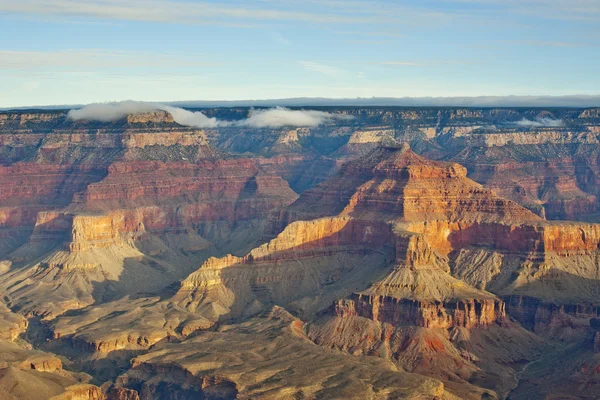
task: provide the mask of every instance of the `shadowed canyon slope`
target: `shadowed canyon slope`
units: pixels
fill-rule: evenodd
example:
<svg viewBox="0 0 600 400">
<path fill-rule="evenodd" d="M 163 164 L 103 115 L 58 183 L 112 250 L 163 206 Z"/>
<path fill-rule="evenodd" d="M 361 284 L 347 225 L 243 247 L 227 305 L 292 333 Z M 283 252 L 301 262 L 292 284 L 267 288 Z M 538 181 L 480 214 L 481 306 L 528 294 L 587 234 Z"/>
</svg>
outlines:
<svg viewBox="0 0 600 400">
<path fill-rule="evenodd" d="M 201 130 L 179 125 L 164 111 L 130 115 L 114 122 L 71 121 L 63 111 L 0 113 L 0 389 L 19 399 L 28 397 L 27 385 L 61 399 L 247 398 L 516 399 L 594 398 L 600 395 L 596 373 L 600 348 L 600 232 L 596 180 L 600 116 L 598 109 L 327 108 L 327 112 L 353 116 L 313 127 L 256 128 L 229 126 Z M 242 108 L 204 109 L 206 116 L 229 120 L 244 119 L 250 111 Z M 561 379 L 559 365 L 569 377 Z"/>
</svg>

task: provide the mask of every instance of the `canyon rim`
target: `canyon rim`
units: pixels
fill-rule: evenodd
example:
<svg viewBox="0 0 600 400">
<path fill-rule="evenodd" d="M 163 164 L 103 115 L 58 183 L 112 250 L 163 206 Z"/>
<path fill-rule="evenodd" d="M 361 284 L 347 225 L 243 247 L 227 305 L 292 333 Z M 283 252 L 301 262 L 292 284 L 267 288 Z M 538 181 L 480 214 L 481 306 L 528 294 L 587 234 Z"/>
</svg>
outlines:
<svg viewBox="0 0 600 400">
<path fill-rule="evenodd" d="M 600 400 L 600 44 L 600 0 L 18 0 L 0 0 L 0 400 Z"/>
</svg>

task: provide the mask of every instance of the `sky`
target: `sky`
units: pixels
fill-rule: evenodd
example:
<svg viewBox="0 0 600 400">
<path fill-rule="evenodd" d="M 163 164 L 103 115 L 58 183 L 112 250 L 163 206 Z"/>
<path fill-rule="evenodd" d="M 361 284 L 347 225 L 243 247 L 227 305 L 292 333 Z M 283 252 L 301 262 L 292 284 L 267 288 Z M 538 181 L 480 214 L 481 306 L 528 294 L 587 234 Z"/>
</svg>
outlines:
<svg viewBox="0 0 600 400">
<path fill-rule="evenodd" d="M 268 99 L 303 97 L 349 98 L 369 97 L 600 95 L 600 0 L 245 0 L 198 1 L 134 0 L 0 0 L 0 107 L 93 103 L 125 100 L 160 101 Z"/>
</svg>

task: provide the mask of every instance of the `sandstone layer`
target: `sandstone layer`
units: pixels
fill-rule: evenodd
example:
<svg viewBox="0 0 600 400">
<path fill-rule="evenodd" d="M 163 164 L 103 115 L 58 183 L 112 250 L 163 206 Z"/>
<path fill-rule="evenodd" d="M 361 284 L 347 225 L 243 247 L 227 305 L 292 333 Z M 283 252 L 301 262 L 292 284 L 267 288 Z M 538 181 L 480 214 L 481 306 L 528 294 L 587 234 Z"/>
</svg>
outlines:
<svg viewBox="0 0 600 400">
<path fill-rule="evenodd" d="M 535 393 L 551 398 L 594 398 L 598 391 L 596 375 L 600 345 L 600 283 L 597 169 L 600 115 L 597 109 L 339 108 L 327 110 L 343 115 L 339 120 L 311 128 L 230 126 L 204 130 L 180 126 L 165 111 L 131 115 L 114 122 L 70 121 L 63 112 L 0 112 L 0 291 L 0 339 L 7 343 L 0 355 L 0 384 L 18 398 L 27 398 L 27 385 L 61 399 L 148 399 L 160 397 L 249 398 L 530 398 Z M 252 112 L 246 108 L 203 109 L 209 117 L 240 120 Z M 583 222 L 552 221 L 567 218 Z"/>
<path fill-rule="evenodd" d="M 68 310 L 133 294 L 158 293 L 186 276 L 198 264 L 210 256 L 232 251 L 244 253 L 262 239 L 261 227 L 270 211 L 288 204 L 298 197 L 281 177 L 265 173 L 258 163 L 250 159 L 227 157 L 208 143 L 204 132 L 177 125 L 168 113 L 158 112 L 131 116 L 109 124 L 86 121 L 72 122 L 60 113 L 50 113 L 37 118 L 23 114 L 7 116 L 0 127 L 4 150 L 15 158 L 7 157 L 0 173 L 4 188 L 0 194 L 0 225 L 4 239 L 0 251 L 3 268 L 0 285 L 11 308 L 25 315 L 49 319 Z M 22 148 L 22 152 L 12 153 L 12 148 Z"/>
</svg>

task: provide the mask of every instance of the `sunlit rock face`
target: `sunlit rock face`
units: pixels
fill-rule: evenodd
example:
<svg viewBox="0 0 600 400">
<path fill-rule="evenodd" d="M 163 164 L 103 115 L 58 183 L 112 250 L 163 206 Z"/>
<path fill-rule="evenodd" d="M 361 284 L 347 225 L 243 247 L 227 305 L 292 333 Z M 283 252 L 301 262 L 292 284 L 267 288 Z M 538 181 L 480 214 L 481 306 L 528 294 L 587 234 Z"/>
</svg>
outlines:
<svg viewBox="0 0 600 400">
<path fill-rule="evenodd" d="M 297 196 L 284 179 L 264 171 L 256 161 L 248 158 L 226 156 L 209 143 L 203 130 L 177 125 L 169 113 L 154 112 L 127 116 L 115 122 L 71 121 L 62 113 L 31 115 L 9 113 L 0 126 L 3 160 L 0 176 L 4 189 L 0 195 L 0 228 L 6 240 L 0 248 L 0 253 L 10 266 L 0 280 L 11 307 L 26 315 L 50 319 L 68 310 L 81 308 L 93 303 L 140 293 L 156 293 L 183 278 L 209 256 L 221 254 L 226 250 L 243 252 L 261 239 L 263 226 L 269 212 L 293 202 Z"/>
<path fill-rule="evenodd" d="M 597 224 L 596 171 L 600 115 L 594 110 L 336 108 L 329 111 L 353 117 L 310 127 L 268 127 L 228 126 L 200 129 L 178 125 L 168 112 L 132 114 L 113 122 L 71 121 L 62 112 L 0 113 L 0 338 L 20 348 L 0 352 L 0 386 L 14 390 L 14 383 L 47 375 L 54 393 L 70 398 L 145 399 L 160 397 L 254 398 L 373 397 L 472 399 L 509 397 L 534 388 L 541 393 L 595 393 L 598 345 L 598 282 L 600 230 Z M 206 116 L 238 121 L 249 116 L 249 109 L 205 109 Z M 550 369 L 543 380 L 535 374 L 547 365 L 570 374 L 560 387 Z M 46 352 L 21 356 L 26 340 Z M 558 218 L 581 219 L 585 222 L 551 221 Z"/>
<path fill-rule="evenodd" d="M 343 301 L 335 305 L 335 316 L 343 317 L 348 316 L 359 316 L 381 322 L 397 325 L 419 326 L 426 328 L 440 328 L 463 327 L 468 328 L 483 327 L 505 318 L 504 304 L 500 301 L 490 300 L 474 300 L 451 302 L 438 304 L 419 302 L 411 300 L 398 300 L 392 297 L 376 296 L 371 296 L 364 298 L 360 295 L 355 295 L 352 302 Z"/>
<path fill-rule="evenodd" d="M 572 318 L 579 318 L 579 332 L 584 332 L 595 312 L 583 312 L 588 302 L 596 302 L 597 280 L 590 275 L 597 269 L 597 225 L 546 221 L 512 201 L 503 199 L 467 178 L 466 170 L 458 165 L 433 162 L 418 156 L 405 146 L 378 149 L 358 161 L 347 164 L 328 182 L 306 192 L 294 203 L 270 219 L 271 227 L 283 226 L 291 221 L 336 214 L 361 221 L 384 222 L 390 225 L 394 234 L 388 243 L 393 246 L 393 267 L 388 274 L 371 286 L 334 302 L 321 321 L 312 326 L 311 338 L 321 344 L 351 351 L 370 351 L 381 356 L 380 346 L 390 346 L 400 364 L 420 368 L 402 357 L 405 340 L 441 340 L 431 360 L 450 376 L 457 372 L 453 368 L 456 346 L 442 337 L 423 339 L 420 335 L 427 331 L 411 331 L 407 338 L 407 327 L 453 331 L 457 329 L 476 330 L 472 335 L 487 335 L 486 329 L 500 327 L 506 336 L 515 335 L 515 339 L 539 349 L 540 340 L 513 324 L 507 317 L 507 308 L 520 321 L 526 322 L 515 306 L 508 307 L 502 297 L 511 301 L 513 293 L 530 293 L 549 309 L 555 308 L 566 316 L 561 319 L 540 310 L 534 318 L 536 325 L 526 327 L 539 331 L 551 326 L 557 331 L 569 325 Z M 566 290 L 552 283 L 565 275 L 573 276 L 573 285 Z M 369 339 L 359 345 L 349 333 L 361 329 Z M 381 339 L 371 338 L 371 329 L 382 330 Z M 490 373 L 492 361 L 480 364 Z M 499 392 L 506 389 L 501 382 L 497 382 Z M 404 338 L 390 343 L 395 334 Z M 419 355 L 427 350 L 417 346 Z M 572 340 L 581 334 L 574 333 Z M 502 352 L 502 346 L 494 351 Z"/>
</svg>

